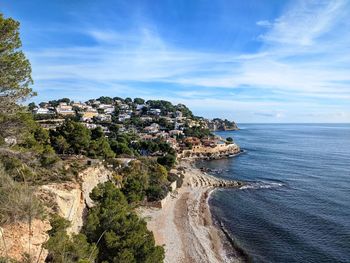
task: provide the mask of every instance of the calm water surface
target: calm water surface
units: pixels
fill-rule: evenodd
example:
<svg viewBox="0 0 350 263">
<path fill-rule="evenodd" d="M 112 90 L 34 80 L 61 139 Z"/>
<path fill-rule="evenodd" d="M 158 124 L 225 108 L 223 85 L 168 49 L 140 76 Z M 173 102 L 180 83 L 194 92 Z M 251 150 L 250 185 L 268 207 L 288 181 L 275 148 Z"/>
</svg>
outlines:
<svg viewBox="0 0 350 263">
<path fill-rule="evenodd" d="M 231 136 L 246 152 L 234 158 L 201 162 L 197 165 L 219 170 L 219 176 L 232 179 L 247 181 L 248 185 L 238 190 L 216 190 L 209 201 L 215 218 L 223 224 L 235 241 L 249 256 L 253 262 L 350 262 L 350 125 L 332 125 L 328 124 L 308 125 L 281 125 L 263 124 L 255 125 L 240 125 L 241 130 L 236 132 L 222 132 L 218 134 L 224 137 Z"/>
</svg>

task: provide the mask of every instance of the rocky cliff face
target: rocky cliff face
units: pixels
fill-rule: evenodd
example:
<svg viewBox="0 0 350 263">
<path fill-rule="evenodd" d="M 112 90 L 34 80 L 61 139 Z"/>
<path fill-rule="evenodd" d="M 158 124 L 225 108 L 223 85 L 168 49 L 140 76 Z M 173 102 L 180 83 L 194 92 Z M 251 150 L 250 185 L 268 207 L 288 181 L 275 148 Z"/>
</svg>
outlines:
<svg viewBox="0 0 350 263">
<path fill-rule="evenodd" d="M 33 220 L 31 227 L 31 232 L 29 232 L 29 227 L 28 223 L 17 223 L 9 224 L 4 226 L 0 230 L 0 256 L 4 257 L 8 257 L 16 260 L 22 262 L 23 258 L 23 254 L 27 253 L 31 255 L 35 262 L 44 263 L 48 253 L 45 249 L 42 249 L 42 245 L 48 238 L 48 234 L 46 233 L 51 227 L 47 220 L 43 221 L 39 220 Z"/>
<path fill-rule="evenodd" d="M 203 159 L 219 159 L 229 157 L 236 154 L 240 153 L 240 147 L 236 144 L 232 143 L 234 144 L 221 144 L 217 145 L 214 147 L 194 146 L 191 150 L 184 150 L 180 155 L 179 153 L 177 157 L 180 159 L 182 158 Z"/>
<path fill-rule="evenodd" d="M 41 187 L 40 191 L 50 199 L 49 203 L 53 204 L 52 208 L 55 213 L 57 213 L 71 222 L 71 226 L 66 230 L 70 233 L 77 233 L 82 229 L 85 211 L 89 208 L 93 206 L 93 203 L 89 196 L 93 188 L 97 186 L 99 183 L 103 183 L 109 180 L 112 175 L 112 172 L 101 165 L 94 167 L 90 167 L 79 173 L 78 177 L 79 183 L 65 183 L 45 185 Z"/>
<path fill-rule="evenodd" d="M 86 211 L 90 207 L 94 205 L 89 195 L 94 187 L 109 180 L 113 173 L 100 164 L 98 166 L 90 167 L 79 173 L 77 182 L 55 183 L 41 186 L 38 190 L 38 195 L 50 212 L 58 214 L 71 222 L 71 226 L 67 229 L 68 233 L 78 233 L 82 228 Z M 44 262 L 47 255 L 47 251 L 42 249 L 42 245 L 48 238 L 47 232 L 51 227 L 48 221 L 34 220 L 32 226 L 31 234 L 29 231 L 28 224 L 24 223 L 19 223 L 7 225 L 0 229 L 0 256 L 6 256 L 21 261 L 24 253 L 30 253 L 36 262 L 40 254 L 39 262 Z M 31 244 L 29 249 L 29 239 Z"/>
<path fill-rule="evenodd" d="M 224 131 L 237 130 L 239 129 L 237 125 L 234 121 L 230 121 L 226 119 L 224 120 L 217 118 L 208 123 L 208 127 L 210 130 L 211 131 Z"/>
</svg>

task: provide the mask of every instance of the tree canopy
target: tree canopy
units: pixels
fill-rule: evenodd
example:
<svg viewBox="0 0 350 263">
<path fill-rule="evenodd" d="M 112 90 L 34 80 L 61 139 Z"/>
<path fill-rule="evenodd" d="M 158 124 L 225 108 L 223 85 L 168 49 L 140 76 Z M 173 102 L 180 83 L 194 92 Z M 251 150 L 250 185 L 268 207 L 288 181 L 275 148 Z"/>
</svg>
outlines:
<svg viewBox="0 0 350 263">
<path fill-rule="evenodd" d="M 29 60 L 26 58 L 24 53 L 20 49 L 22 45 L 19 34 L 19 22 L 11 18 L 4 18 L 3 14 L 0 13 L 0 113 L 5 113 L 13 110 L 16 102 L 21 99 L 24 99 L 33 94 L 32 90 L 30 86 L 33 82 L 31 76 L 31 66 Z"/>
<path fill-rule="evenodd" d="M 89 212 L 84 230 L 89 242 L 94 243 L 98 241 L 97 247 L 102 253 L 97 254 L 98 262 L 153 263 L 163 262 L 164 256 L 164 248 L 155 245 L 155 241 L 152 233 L 147 229 L 145 221 L 139 218 L 132 210 L 128 204 L 127 200 L 121 191 L 112 182 L 108 182 L 95 188 L 90 195 L 96 204 Z"/>
</svg>

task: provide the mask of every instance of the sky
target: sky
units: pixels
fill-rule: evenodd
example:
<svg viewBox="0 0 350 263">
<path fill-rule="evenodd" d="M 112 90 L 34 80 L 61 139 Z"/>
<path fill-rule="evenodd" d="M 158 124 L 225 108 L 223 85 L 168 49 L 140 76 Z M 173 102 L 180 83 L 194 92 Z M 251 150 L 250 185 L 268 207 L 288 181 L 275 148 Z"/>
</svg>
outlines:
<svg viewBox="0 0 350 263">
<path fill-rule="evenodd" d="M 20 32 L 24 50 L 32 65 L 34 83 L 33 88 L 39 95 L 33 99 L 37 102 L 67 97 L 77 101 L 84 101 L 102 96 L 137 97 L 168 100 L 174 103 L 185 103 L 197 115 L 210 118 L 217 117 L 227 118 L 240 123 L 293 123 L 350 122 L 350 0 L 243 0 L 125 0 L 0 0 L 0 11 L 6 17 L 12 17 L 21 23 Z"/>
</svg>

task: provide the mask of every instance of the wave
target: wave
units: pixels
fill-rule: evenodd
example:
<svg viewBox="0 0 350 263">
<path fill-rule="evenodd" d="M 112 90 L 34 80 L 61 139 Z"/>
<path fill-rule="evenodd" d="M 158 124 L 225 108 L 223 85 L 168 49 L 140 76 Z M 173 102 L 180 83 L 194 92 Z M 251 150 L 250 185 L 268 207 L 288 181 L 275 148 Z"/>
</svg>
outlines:
<svg viewBox="0 0 350 263">
<path fill-rule="evenodd" d="M 261 182 L 250 182 L 252 183 L 247 183 L 247 184 L 239 188 L 239 189 L 243 190 L 248 189 L 254 189 L 252 190 L 259 189 L 264 189 L 277 188 L 282 187 L 285 185 L 281 183 L 271 182 L 272 183 Z"/>
</svg>

